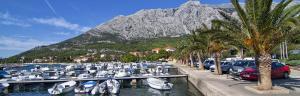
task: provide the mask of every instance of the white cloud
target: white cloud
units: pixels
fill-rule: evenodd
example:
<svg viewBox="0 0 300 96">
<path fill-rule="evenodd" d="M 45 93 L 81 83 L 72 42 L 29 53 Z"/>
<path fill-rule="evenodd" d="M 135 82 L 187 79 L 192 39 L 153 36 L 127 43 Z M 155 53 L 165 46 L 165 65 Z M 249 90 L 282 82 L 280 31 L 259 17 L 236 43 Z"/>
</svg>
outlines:
<svg viewBox="0 0 300 96">
<path fill-rule="evenodd" d="M 67 36 L 73 35 L 71 33 L 67 32 L 55 32 L 56 35 Z"/>
<path fill-rule="evenodd" d="M 0 12 L 0 24 L 5 25 L 11 25 L 23 27 L 30 27 L 31 25 L 27 23 L 26 23 L 22 20 L 15 17 L 11 15 L 7 12 L 4 13 Z"/>
<path fill-rule="evenodd" d="M 0 50 L 7 50 L 22 51 L 28 50 L 33 48 L 37 46 L 46 45 L 53 43 L 55 42 L 45 42 L 33 39 L 28 38 L 26 39 L 18 39 L 10 37 L 8 37 L 0 36 Z"/>
<path fill-rule="evenodd" d="M 6 25 L 13 25 L 23 27 L 30 27 L 32 25 L 29 24 L 17 22 L 11 21 L 1 21 L 1 24 Z"/>
<path fill-rule="evenodd" d="M 35 18 L 32 20 L 38 23 L 45 24 L 53 26 L 65 28 L 70 30 L 84 32 L 92 28 L 89 27 L 81 26 L 78 24 L 71 23 L 62 18 Z"/>
</svg>

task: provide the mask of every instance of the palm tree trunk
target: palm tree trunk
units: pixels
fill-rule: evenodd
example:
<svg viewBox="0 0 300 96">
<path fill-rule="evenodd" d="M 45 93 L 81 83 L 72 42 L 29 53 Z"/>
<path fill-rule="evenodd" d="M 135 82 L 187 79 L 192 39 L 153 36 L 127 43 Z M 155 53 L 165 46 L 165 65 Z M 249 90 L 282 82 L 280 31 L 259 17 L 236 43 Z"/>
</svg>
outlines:
<svg viewBox="0 0 300 96">
<path fill-rule="evenodd" d="M 197 52 L 197 55 L 199 64 L 199 68 L 200 70 L 204 70 L 204 64 L 202 63 L 201 56 L 199 52 Z"/>
<path fill-rule="evenodd" d="M 185 58 L 185 64 L 189 66 L 189 59 L 187 58 Z"/>
<path fill-rule="evenodd" d="M 242 48 L 240 48 L 240 55 L 243 60 L 244 58 L 244 49 Z"/>
<path fill-rule="evenodd" d="M 272 61 L 271 59 L 271 55 L 267 53 L 263 53 L 259 55 L 256 60 L 259 71 L 258 89 L 263 90 L 268 90 L 272 89 L 271 71 L 271 65 Z"/>
<path fill-rule="evenodd" d="M 191 53 L 190 52 L 189 56 L 191 67 L 194 67 L 193 54 Z"/>
<path fill-rule="evenodd" d="M 216 64 L 215 69 L 215 74 L 218 75 L 222 75 L 221 64 L 220 65 L 221 61 L 220 63 L 221 59 L 220 61 L 221 53 L 220 52 L 216 52 L 215 55 L 215 66 Z"/>
</svg>

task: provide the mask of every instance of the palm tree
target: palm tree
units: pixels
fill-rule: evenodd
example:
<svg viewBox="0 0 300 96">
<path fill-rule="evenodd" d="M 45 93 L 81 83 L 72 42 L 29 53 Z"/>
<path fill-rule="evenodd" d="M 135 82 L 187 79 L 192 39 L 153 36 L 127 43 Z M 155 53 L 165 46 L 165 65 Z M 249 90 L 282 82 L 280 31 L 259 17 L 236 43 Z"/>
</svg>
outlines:
<svg viewBox="0 0 300 96">
<path fill-rule="evenodd" d="M 228 49 L 229 45 L 226 41 L 227 41 L 228 37 L 228 35 L 226 34 L 220 34 L 218 33 L 223 32 L 220 28 L 219 24 L 213 23 L 212 22 L 211 28 L 209 28 L 205 25 L 202 26 L 205 28 L 205 29 L 202 35 L 205 36 L 208 42 L 207 41 L 208 49 L 208 53 L 209 51 L 212 55 L 213 54 L 215 61 L 214 59 L 215 63 L 215 69 L 216 67 L 215 74 L 218 75 L 222 75 L 221 62 L 221 56 L 223 51 L 227 49 Z"/>
<path fill-rule="evenodd" d="M 208 47 L 208 43 L 210 43 L 206 40 L 208 40 L 207 37 L 202 34 L 205 29 L 203 28 L 199 28 L 201 29 L 196 29 L 196 30 L 191 32 L 190 39 L 187 40 L 190 42 L 190 46 L 189 44 L 191 50 L 197 55 L 198 62 L 199 64 L 199 68 L 200 70 L 204 70 L 204 65 L 202 61 L 203 58 L 207 56 Z"/>
<path fill-rule="evenodd" d="M 202 64 L 202 60 L 205 55 L 205 53 L 207 49 L 207 43 L 204 38 L 202 38 L 203 36 L 198 33 L 201 33 L 201 31 L 199 30 L 194 30 L 196 31 L 192 31 L 191 34 L 188 35 L 186 39 L 179 43 L 176 51 L 173 57 L 177 58 L 178 60 L 185 61 L 190 61 L 191 67 L 194 67 L 194 60 L 193 58 L 195 55 L 196 54 L 198 58 L 199 63 L 199 69 L 203 70 L 204 69 L 204 65 Z"/>
<path fill-rule="evenodd" d="M 299 33 L 299 22 L 298 22 L 300 18 L 299 14 L 300 10 L 300 4 L 289 7 L 287 6 L 294 0 L 282 0 L 274 7 L 272 8 L 273 0 L 246 0 L 244 9 L 239 3 L 239 0 L 231 0 L 232 3 L 238 15 L 238 20 L 228 16 L 223 15 L 225 20 L 218 20 L 212 21 L 222 26 L 223 29 L 229 33 L 229 35 L 233 36 L 234 41 L 238 42 L 242 42 L 246 47 L 254 51 L 255 55 L 256 64 L 259 71 L 258 89 L 263 90 L 268 90 L 272 89 L 271 70 L 271 52 L 273 48 L 274 48 L 288 37 L 292 36 Z"/>
<path fill-rule="evenodd" d="M 186 50 L 187 46 L 185 41 L 182 41 L 178 43 L 177 46 L 176 50 L 172 55 L 173 58 L 178 60 L 180 62 L 178 63 L 184 64 L 189 63 L 187 61 L 189 60 L 187 59 L 189 55 L 189 54 Z"/>
</svg>

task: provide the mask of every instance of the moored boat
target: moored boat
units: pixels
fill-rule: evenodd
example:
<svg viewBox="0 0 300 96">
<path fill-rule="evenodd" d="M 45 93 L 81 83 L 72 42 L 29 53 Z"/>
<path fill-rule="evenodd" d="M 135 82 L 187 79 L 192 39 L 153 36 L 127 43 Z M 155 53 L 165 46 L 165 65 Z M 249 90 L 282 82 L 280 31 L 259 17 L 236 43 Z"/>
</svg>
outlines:
<svg viewBox="0 0 300 96">
<path fill-rule="evenodd" d="M 84 73 L 82 75 L 81 73 L 78 77 L 78 79 L 86 79 L 93 78 L 90 74 Z"/>
<path fill-rule="evenodd" d="M 107 85 L 108 92 L 112 95 L 114 94 L 118 94 L 120 91 L 120 84 L 117 80 L 113 79 L 110 79 L 105 81 Z"/>
<path fill-rule="evenodd" d="M 2 93 L 4 89 L 8 87 L 10 85 L 7 83 L 0 83 L 0 93 Z"/>
<path fill-rule="evenodd" d="M 77 87 L 75 89 L 75 93 L 82 93 L 80 94 L 90 93 L 94 87 L 95 87 L 97 83 L 94 81 L 89 81 L 82 83 Z"/>
<path fill-rule="evenodd" d="M 92 95 L 101 94 L 105 94 L 107 92 L 106 88 L 107 90 L 107 86 L 105 81 L 101 83 L 96 85 L 94 88 L 91 92 Z"/>
<path fill-rule="evenodd" d="M 65 82 L 60 84 L 55 84 L 52 88 L 48 89 L 48 93 L 52 95 L 58 95 L 66 93 L 73 91 L 74 91 L 74 90 L 76 83 L 75 81 L 67 81 L 69 82 Z"/>
<path fill-rule="evenodd" d="M 148 78 L 147 81 L 148 85 L 153 88 L 155 89 L 164 90 L 168 90 L 172 89 L 173 85 L 174 84 L 170 83 L 163 79 L 157 78 Z"/>
</svg>

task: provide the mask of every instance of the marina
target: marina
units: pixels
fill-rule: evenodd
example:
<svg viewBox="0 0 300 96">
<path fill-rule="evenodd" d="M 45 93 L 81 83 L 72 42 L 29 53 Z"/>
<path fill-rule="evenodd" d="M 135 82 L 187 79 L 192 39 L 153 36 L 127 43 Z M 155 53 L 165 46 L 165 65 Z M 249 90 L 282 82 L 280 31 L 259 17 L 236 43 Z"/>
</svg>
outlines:
<svg viewBox="0 0 300 96">
<path fill-rule="evenodd" d="M 38 80 L 22 81 L 0 81 L 0 83 L 18 84 L 27 83 L 52 83 L 59 82 L 74 81 L 101 81 L 110 79 L 108 78 L 92 78 L 90 79 L 68 79 L 52 80 Z M 138 79 L 156 78 L 187 78 L 188 75 L 184 74 L 185 75 L 175 75 L 159 76 L 140 76 L 124 77 L 117 77 L 113 79 L 119 80 L 123 80 Z"/>
<path fill-rule="evenodd" d="M 39 87 L 47 85 L 46 89 L 44 88 L 43 88 L 37 92 L 45 92 L 47 89 L 47 93 L 42 93 L 49 95 L 57 95 L 73 93 L 73 94 L 88 94 L 97 95 L 95 94 L 111 95 L 128 96 L 126 95 L 122 95 L 122 90 L 128 88 L 138 88 L 138 90 L 141 86 L 144 88 L 152 88 L 147 91 L 159 93 L 161 92 L 173 90 L 173 87 L 178 85 L 173 83 L 184 81 L 185 86 L 191 86 L 188 82 L 188 75 L 178 73 L 176 68 L 169 64 L 159 62 L 153 63 L 130 63 L 108 62 L 103 63 L 99 63 L 77 64 L 71 64 L 67 65 L 63 64 L 25 64 L 21 67 L 14 67 L 2 68 L 3 75 L 0 83 L 6 85 L 3 90 L 1 94 L 11 94 L 17 92 L 24 91 L 23 89 L 28 90 L 22 86 L 34 86 L 39 89 Z M 41 85 L 39 86 L 35 86 L 36 85 Z"/>
</svg>

